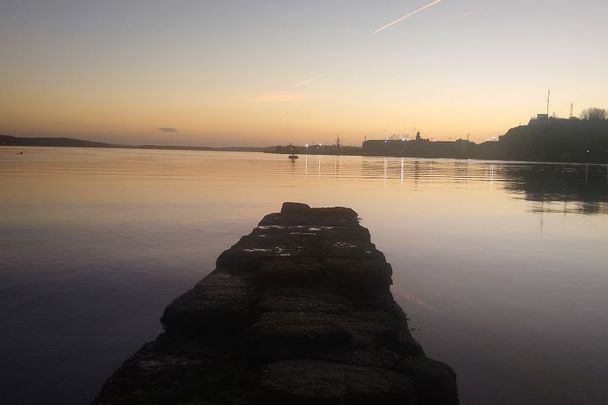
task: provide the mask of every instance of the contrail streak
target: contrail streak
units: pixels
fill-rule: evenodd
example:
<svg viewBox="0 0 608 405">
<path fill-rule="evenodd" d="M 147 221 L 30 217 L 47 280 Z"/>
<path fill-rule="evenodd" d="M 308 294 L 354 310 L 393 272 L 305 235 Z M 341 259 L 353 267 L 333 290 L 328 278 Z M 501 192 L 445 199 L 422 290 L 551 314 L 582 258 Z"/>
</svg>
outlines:
<svg viewBox="0 0 608 405">
<path fill-rule="evenodd" d="M 386 25 L 379 28 L 372 33 L 376 34 L 402 21 L 424 10 L 441 2 L 443 0 L 435 0 L 425 5 L 414 11 L 391 22 Z"/>
<path fill-rule="evenodd" d="M 321 76 L 317 75 L 319 76 L 315 76 L 301 82 L 295 84 L 293 87 L 300 87 L 317 80 L 320 79 Z"/>
<path fill-rule="evenodd" d="M 474 14 L 480 11 L 480 9 L 474 9 L 476 10 L 471 10 L 461 14 L 454 17 L 453 20 L 458 20 Z"/>
</svg>

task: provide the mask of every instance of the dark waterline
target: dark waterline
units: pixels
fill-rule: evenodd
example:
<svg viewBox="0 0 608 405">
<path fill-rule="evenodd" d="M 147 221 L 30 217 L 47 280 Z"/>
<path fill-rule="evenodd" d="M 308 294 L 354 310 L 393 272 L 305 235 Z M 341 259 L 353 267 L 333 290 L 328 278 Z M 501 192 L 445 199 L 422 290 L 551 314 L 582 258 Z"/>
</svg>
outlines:
<svg viewBox="0 0 608 405">
<path fill-rule="evenodd" d="M 0 335 L 0 403 L 88 403 L 104 381 L 125 358 L 160 331 L 159 318 L 164 307 L 213 269 L 215 257 L 252 229 L 261 215 L 278 209 L 282 201 L 295 200 L 318 206 L 343 205 L 356 209 L 395 271 L 393 293 L 411 319 L 415 334 L 429 354 L 449 363 L 457 370 L 463 404 L 502 403 L 607 403 L 608 395 L 603 383 L 608 375 L 608 280 L 605 238 L 608 233 L 607 166 L 557 165 L 495 162 L 357 157 L 303 156 L 293 164 L 285 156 L 250 153 L 43 148 L 21 148 L 26 154 L 17 157 L 13 148 L 0 148 L 0 251 L 0 310 L 4 325 Z"/>
</svg>

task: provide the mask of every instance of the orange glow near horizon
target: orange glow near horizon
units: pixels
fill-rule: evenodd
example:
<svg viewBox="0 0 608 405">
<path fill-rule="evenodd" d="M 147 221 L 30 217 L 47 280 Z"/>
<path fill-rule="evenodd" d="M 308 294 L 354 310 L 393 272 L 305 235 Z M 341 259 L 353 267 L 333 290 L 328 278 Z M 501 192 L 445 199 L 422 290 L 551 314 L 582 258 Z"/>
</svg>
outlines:
<svg viewBox="0 0 608 405">
<path fill-rule="evenodd" d="M 286 3 L 275 4 L 271 15 L 249 6 L 236 13 L 234 26 L 222 25 L 235 10 L 230 4 L 212 6 L 189 2 L 182 11 L 160 1 L 153 0 L 145 12 L 131 4 L 121 8 L 110 5 L 86 6 L 73 2 L 74 9 L 44 5 L 32 10 L 16 4 L 2 11 L 13 18 L 5 21 L 0 39 L 0 59 L 4 62 L 0 83 L 0 133 L 18 136 L 64 136 L 127 144 L 262 146 L 281 144 L 332 143 L 339 134 L 344 145 L 360 145 L 363 139 L 412 136 L 419 130 L 425 137 L 440 140 L 467 138 L 478 143 L 497 136 L 544 110 L 546 88 L 554 88 L 551 112 L 568 117 L 571 102 L 576 112 L 591 106 L 606 107 L 608 87 L 603 77 L 608 54 L 584 43 L 590 32 L 608 34 L 608 29 L 596 16 L 608 5 L 599 5 L 592 16 L 590 10 L 573 10 L 559 2 L 552 11 L 555 22 L 543 24 L 537 17 L 547 11 L 542 6 L 529 5 L 523 18 L 518 7 L 501 4 L 484 7 L 472 0 L 459 5 L 448 1 L 405 5 L 393 0 L 382 6 L 357 6 L 345 20 L 338 3 L 325 6 L 317 14 Z M 375 35 L 369 33 L 388 21 L 400 21 Z M 506 20 L 517 17 L 522 25 L 514 33 Z M 560 41 L 539 47 L 548 32 Z M 568 23 L 571 29 L 567 34 L 560 28 Z M 410 12 L 411 18 L 394 20 Z M 296 9 L 303 13 L 292 19 Z M 78 11 L 78 20 L 69 18 Z"/>
</svg>

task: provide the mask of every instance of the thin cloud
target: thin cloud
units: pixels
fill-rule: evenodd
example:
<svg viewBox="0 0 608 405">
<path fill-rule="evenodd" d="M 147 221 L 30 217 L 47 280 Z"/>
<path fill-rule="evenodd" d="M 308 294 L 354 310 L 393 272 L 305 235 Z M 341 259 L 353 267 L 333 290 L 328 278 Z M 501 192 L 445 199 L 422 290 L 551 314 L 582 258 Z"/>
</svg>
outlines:
<svg viewBox="0 0 608 405">
<path fill-rule="evenodd" d="M 457 20 L 470 16 L 479 12 L 481 10 L 479 9 L 473 9 L 475 10 L 471 10 L 458 15 L 453 18 L 453 20 Z"/>
<path fill-rule="evenodd" d="M 173 133 L 178 132 L 180 131 L 176 128 L 170 127 L 161 127 L 156 129 L 160 130 L 159 131 L 167 133 Z"/>
<path fill-rule="evenodd" d="M 295 84 L 293 87 L 300 87 L 315 81 L 321 78 L 320 74 L 316 76 L 312 77 L 301 82 Z"/>
<path fill-rule="evenodd" d="M 386 29 L 407 19 L 422 11 L 439 3 L 444 0 L 435 0 L 431 2 L 395 20 L 379 28 L 372 33 L 376 34 Z"/>
<path fill-rule="evenodd" d="M 310 96 L 298 93 L 275 93 L 273 94 L 266 94 L 260 95 L 252 99 L 253 102 L 258 103 L 267 103 L 290 102 L 307 101 L 319 99 L 316 97 Z"/>
</svg>

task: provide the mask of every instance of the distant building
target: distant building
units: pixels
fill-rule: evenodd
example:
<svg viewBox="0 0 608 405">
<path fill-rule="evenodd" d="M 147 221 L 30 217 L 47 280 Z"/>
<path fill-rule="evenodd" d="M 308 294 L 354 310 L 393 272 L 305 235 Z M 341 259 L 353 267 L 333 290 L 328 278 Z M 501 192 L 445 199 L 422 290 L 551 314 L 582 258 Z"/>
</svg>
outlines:
<svg viewBox="0 0 608 405">
<path fill-rule="evenodd" d="M 546 124 L 548 123 L 550 118 L 548 114 L 544 114 L 539 114 L 538 113 L 536 117 L 531 118 L 528 125 L 537 125 Z"/>
<path fill-rule="evenodd" d="M 386 140 L 368 140 L 364 141 L 362 146 L 364 154 L 370 155 L 389 156 L 396 155 L 400 155 L 404 153 L 406 141 L 400 140 L 394 140 L 388 139 Z"/>
<path fill-rule="evenodd" d="M 432 141 L 422 138 L 420 132 L 417 132 L 415 140 L 408 142 L 404 140 L 394 140 L 390 139 L 384 140 L 366 140 L 362 146 L 363 155 L 390 156 L 427 157 L 441 157 L 468 158 L 472 147 L 476 145 L 466 140 L 459 139 L 455 141 Z"/>
</svg>

